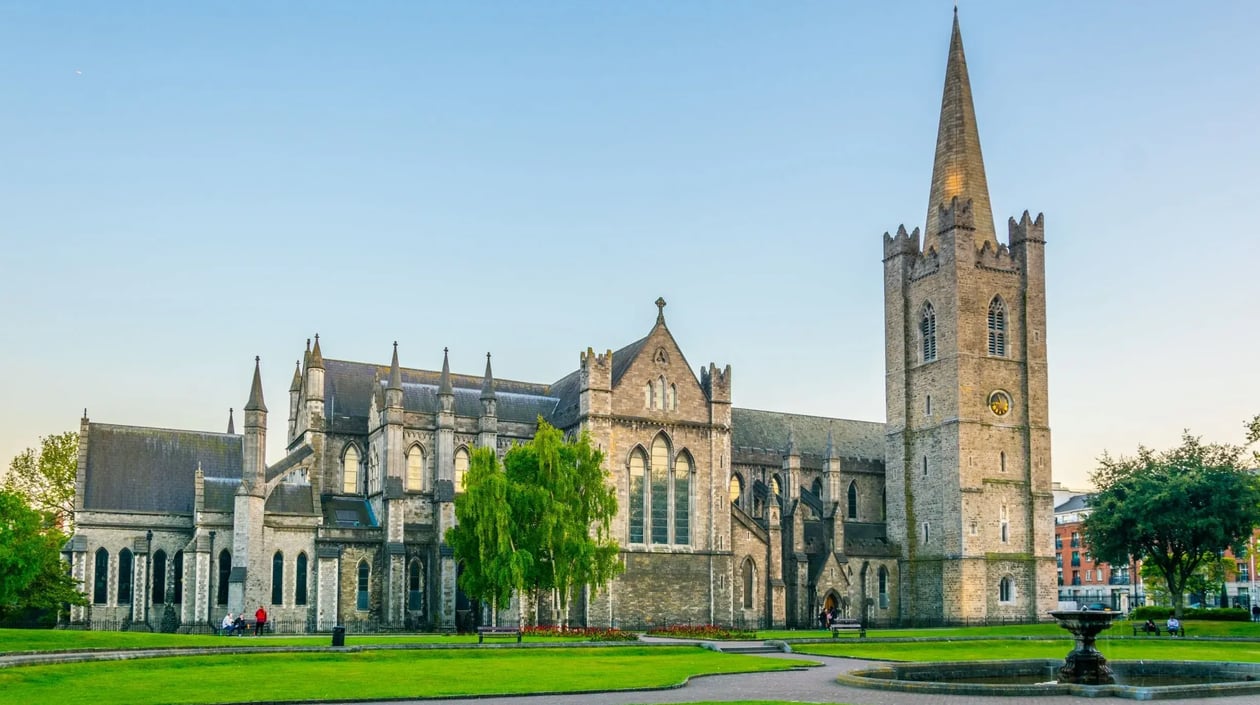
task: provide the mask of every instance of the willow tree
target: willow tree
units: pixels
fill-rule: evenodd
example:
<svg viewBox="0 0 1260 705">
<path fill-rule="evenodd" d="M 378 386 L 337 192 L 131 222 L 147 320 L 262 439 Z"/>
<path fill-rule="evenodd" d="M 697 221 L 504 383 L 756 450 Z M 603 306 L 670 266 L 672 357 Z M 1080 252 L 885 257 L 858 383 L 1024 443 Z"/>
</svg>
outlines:
<svg viewBox="0 0 1260 705">
<path fill-rule="evenodd" d="M 563 624 L 567 622 L 567 611 L 572 598 L 586 588 L 597 590 L 607 585 L 621 570 L 618 545 L 611 535 L 611 520 L 617 511 L 616 497 L 603 468 L 603 453 L 592 446 L 589 436 L 584 430 L 575 440 L 565 441 L 560 431 L 539 418 L 539 428 L 532 442 L 509 450 L 504 460 L 505 470 L 514 491 L 513 506 L 532 557 L 531 566 L 525 582 L 535 589 L 553 596 Z"/>
<path fill-rule="evenodd" d="M 469 468 L 465 476 L 465 492 L 456 498 L 455 509 L 458 524 L 447 532 L 446 539 L 461 566 L 459 585 L 470 598 L 491 603 L 495 609 L 506 609 L 510 604 L 512 593 L 523 586 L 532 556 L 528 551 L 519 550 L 513 534 L 519 533 L 514 523 L 509 482 L 499 465 L 494 449 L 476 448 L 470 455 Z"/>
<path fill-rule="evenodd" d="M 1105 454 L 1100 460 L 1100 468 L 1090 477 L 1100 491 L 1089 500 L 1090 514 L 1084 521 L 1083 533 L 1091 551 L 1100 559 L 1116 564 L 1125 564 L 1131 556 L 1156 571 L 1164 583 L 1177 614 L 1181 614 L 1183 597 L 1198 571 L 1219 558 L 1221 551 L 1234 550 L 1236 556 L 1256 525 L 1260 523 L 1260 477 L 1247 467 L 1245 447 L 1205 443 L 1186 433 L 1179 447 L 1162 452 L 1140 447 L 1136 456 L 1113 458 Z"/>
</svg>

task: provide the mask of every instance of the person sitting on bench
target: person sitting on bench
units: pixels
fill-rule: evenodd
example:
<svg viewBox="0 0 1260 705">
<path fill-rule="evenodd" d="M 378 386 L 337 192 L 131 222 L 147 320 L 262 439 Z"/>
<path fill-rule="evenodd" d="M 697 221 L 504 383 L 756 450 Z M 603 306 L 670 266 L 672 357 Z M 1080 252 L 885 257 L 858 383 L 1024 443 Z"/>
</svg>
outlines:
<svg viewBox="0 0 1260 705">
<path fill-rule="evenodd" d="M 1154 623 L 1152 619 L 1148 619 L 1142 627 L 1142 631 L 1149 634 L 1152 633 L 1158 636 L 1160 634 L 1160 630 L 1158 626 Z"/>
<path fill-rule="evenodd" d="M 1179 620 L 1172 614 L 1168 619 L 1166 625 L 1168 631 L 1170 635 L 1180 635 L 1184 636 Z"/>
<path fill-rule="evenodd" d="M 225 616 L 221 624 L 221 631 L 224 636 L 231 636 L 236 629 L 233 616 L 229 611 Z"/>
</svg>

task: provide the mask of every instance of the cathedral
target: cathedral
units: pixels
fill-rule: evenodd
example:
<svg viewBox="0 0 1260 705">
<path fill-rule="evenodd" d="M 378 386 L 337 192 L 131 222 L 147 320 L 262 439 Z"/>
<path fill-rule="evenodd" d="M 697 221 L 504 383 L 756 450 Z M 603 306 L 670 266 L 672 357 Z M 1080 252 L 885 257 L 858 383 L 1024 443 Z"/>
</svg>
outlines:
<svg viewBox="0 0 1260 705">
<path fill-rule="evenodd" d="M 459 564 L 442 537 L 453 524 L 471 448 L 492 447 L 499 453 L 534 436 L 540 417 L 570 436 L 585 430 L 600 450 L 619 505 L 611 526 L 625 570 L 605 588 L 578 595 L 567 616 L 571 625 L 630 627 L 691 623 L 781 628 L 814 626 L 822 609 L 877 625 L 1037 621 L 1057 605 L 1048 420 L 1043 218 L 1010 219 L 1005 244 L 996 235 L 958 20 L 954 15 L 925 228 L 883 236 L 887 418 L 880 423 L 739 408 L 731 366 L 691 367 L 667 325 L 663 299 L 634 343 L 578 353 L 576 370 L 551 383 L 497 379 L 488 354 L 482 373 L 454 374 L 445 355 L 438 370 L 402 366 L 419 360 L 395 346 L 387 364 L 334 359 L 336 341 L 309 340 L 293 373 L 284 417 L 267 408 L 257 359 L 239 427 L 230 416 L 226 433 L 117 425 L 81 419 L 74 534 L 65 549 L 90 604 L 70 610 L 70 627 L 203 632 L 225 616 L 265 606 L 277 631 L 327 631 L 337 624 L 359 629 L 452 631 L 479 623 L 550 622 L 547 604 L 522 596 L 497 615 L 469 601 L 458 588 Z M 268 463 L 267 433 L 284 433 L 286 454 Z"/>
</svg>

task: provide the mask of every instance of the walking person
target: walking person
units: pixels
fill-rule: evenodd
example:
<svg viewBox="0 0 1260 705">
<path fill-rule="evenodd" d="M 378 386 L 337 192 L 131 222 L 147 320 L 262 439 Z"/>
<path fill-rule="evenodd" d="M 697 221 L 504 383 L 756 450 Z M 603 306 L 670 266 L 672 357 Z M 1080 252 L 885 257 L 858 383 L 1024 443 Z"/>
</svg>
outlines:
<svg viewBox="0 0 1260 705">
<path fill-rule="evenodd" d="M 255 614 L 256 621 L 254 634 L 256 636 L 260 636 L 264 629 L 267 619 L 267 613 L 261 604 Z"/>
</svg>

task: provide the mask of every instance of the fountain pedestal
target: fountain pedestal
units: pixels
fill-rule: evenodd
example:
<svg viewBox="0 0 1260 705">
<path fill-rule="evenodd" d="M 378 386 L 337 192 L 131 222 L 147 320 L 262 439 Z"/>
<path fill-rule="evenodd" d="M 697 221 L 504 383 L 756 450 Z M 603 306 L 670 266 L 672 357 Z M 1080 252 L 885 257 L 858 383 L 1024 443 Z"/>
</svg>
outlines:
<svg viewBox="0 0 1260 705">
<path fill-rule="evenodd" d="M 1119 614 L 1114 612 L 1081 610 L 1050 611 L 1061 627 L 1070 631 L 1075 636 L 1076 646 L 1066 657 L 1065 664 L 1059 669 L 1059 681 L 1087 685 L 1112 685 L 1115 680 L 1103 654 L 1095 648 L 1096 637 L 1102 631 L 1111 627 L 1113 621 Z"/>
</svg>

